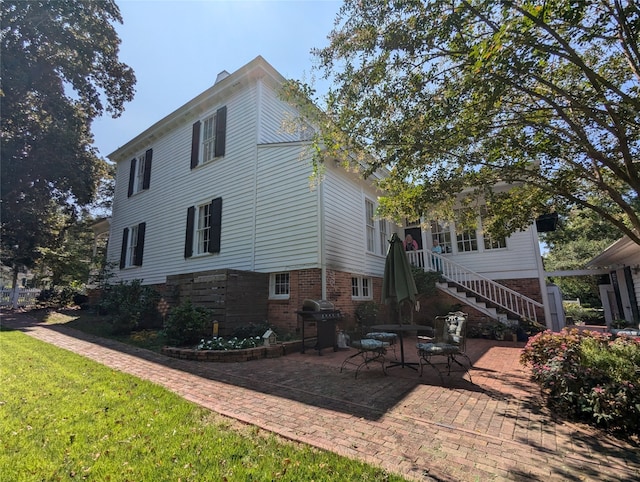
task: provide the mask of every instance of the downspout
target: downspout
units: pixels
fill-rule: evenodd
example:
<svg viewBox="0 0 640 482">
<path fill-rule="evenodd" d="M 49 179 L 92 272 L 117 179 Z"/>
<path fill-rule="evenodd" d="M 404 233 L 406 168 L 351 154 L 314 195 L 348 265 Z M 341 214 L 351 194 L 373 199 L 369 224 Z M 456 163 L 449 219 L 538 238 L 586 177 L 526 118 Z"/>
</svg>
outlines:
<svg viewBox="0 0 640 482">
<path fill-rule="evenodd" d="M 252 215 L 253 223 L 251 249 L 251 264 L 250 271 L 255 271 L 256 249 L 256 228 L 255 230 L 257 211 L 257 185 L 259 156 L 261 133 L 262 123 L 261 123 L 263 88 L 262 80 L 258 79 L 256 86 L 257 106 L 256 119 L 255 160 L 253 188 L 253 210 Z"/>
<path fill-rule="evenodd" d="M 318 237 L 320 245 L 318 252 L 318 262 L 321 268 L 321 299 L 326 300 L 327 298 L 327 273 L 325 259 L 326 259 L 325 246 L 324 206 L 324 181 L 319 181 L 318 192 Z"/>
<path fill-rule="evenodd" d="M 543 306 L 546 327 L 551 330 L 553 328 L 552 321 L 551 312 L 549 304 L 549 300 L 546 283 L 546 277 L 541 255 L 538 235 L 537 228 L 534 223 L 531 228 L 533 248 L 536 258 L 536 262 Z"/>
</svg>

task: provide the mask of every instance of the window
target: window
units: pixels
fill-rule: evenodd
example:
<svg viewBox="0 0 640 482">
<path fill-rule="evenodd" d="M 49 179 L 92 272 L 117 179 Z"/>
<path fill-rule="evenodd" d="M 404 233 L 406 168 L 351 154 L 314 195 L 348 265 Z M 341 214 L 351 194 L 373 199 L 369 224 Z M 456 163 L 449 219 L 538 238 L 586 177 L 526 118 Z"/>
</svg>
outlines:
<svg viewBox="0 0 640 482">
<path fill-rule="evenodd" d="M 455 227 L 456 234 L 457 250 L 459 253 L 468 252 L 474 252 L 478 250 L 477 218 L 473 213 L 469 213 L 465 211 L 459 210 L 456 214 L 457 221 Z"/>
<path fill-rule="evenodd" d="M 487 217 L 487 210 L 484 206 L 481 210 L 481 214 L 482 234 L 484 241 L 484 246 L 485 250 L 506 248 L 506 239 L 503 237 L 497 238 L 493 238 L 488 232 L 484 230 L 484 224 L 483 220 Z"/>
<path fill-rule="evenodd" d="M 225 155 L 226 141 L 226 126 L 227 110 L 225 106 L 218 109 L 215 114 L 209 116 L 202 121 L 197 121 L 192 127 L 191 164 L 192 169 L 197 166 L 211 161 L 217 158 Z"/>
<path fill-rule="evenodd" d="M 468 229 L 460 231 L 458 229 L 456 233 L 457 248 L 458 252 L 467 252 L 478 251 L 478 247 L 477 234 L 475 229 Z"/>
<path fill-rule="evenodd" d="M 375 234 L 374 211 L 374 204 L 369 200 L 365 200 L 366 231 L 367 250 L 371 252 L 375 252 Z"/>
<path fill-rule="evenodd" d="M 352 299 L 372 299 L 373 295 L 372 290 L 371 278 L 365 277 L 352 277 Z"/>
<path fill-rule="evenodd" d="M 270 276 L 270 299 L 289 299 L 290 291 L 290 275 L 287 271 L 282 273 L 272 273 Z"/>
<path fill-rule="evenodd" d="M 134 226 L 130 228 L 125 265 L 127 267 L 134 266 L 135 254 L 137 247 L 138 230 L 138 226 Z"/>
<path fill-rule="evenodd" d="M 386 220 L 379 220 L 379 228 L 380 248 L 380 252 L 382 255 L 386 255 L 388 244 L 388 232 L 387 228 L 388 224 Z"/>
<path fill-rule="evenodd" d="M 129 197 L 136 193 L 149 189 L 150 185 L 150 175 L 153 150 L 149 149 L 144 153 L 131 160 L 128 193 Z"/>
<path fill-rule="evenodd" d="M 442 249 L 442 253 L 452 253 L 451 233 L 450 226 L 448 222 L 444 222 L 439 220 L 432 220 L 430 224 L 431 224 L 431 231 L 433 239 L 437 239 Z"/>
<path fill-rule="evenodd" d="M 196 233 L 197 237 L 196 246 L 196 254 L 209 253 L 211 218 L 211 207 L 209 203 L 198 207 L 197 218 L 197 229 Z"/>
<path fill-rule="evenodd" d="M 146 227 L 146 223 L 142 223 L 123 229 L 123 235 L 120 262 L 120 269 L 136 266 L 141 266 L 143 258 L 144 244 Z"/>
<path fill-rule="evenodd" d="M 215 198 L 210 203 L 188 207 L 185 240 L 185 258 L 208 253 L 219 253 L 221 248 L 222 198 Z"/>
</svg>

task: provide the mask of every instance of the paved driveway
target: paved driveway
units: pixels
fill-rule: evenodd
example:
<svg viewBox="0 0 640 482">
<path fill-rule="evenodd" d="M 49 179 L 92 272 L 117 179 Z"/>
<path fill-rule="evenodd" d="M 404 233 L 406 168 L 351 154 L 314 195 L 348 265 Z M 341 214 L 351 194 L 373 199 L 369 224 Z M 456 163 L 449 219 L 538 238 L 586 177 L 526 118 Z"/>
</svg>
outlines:
<svg viewBox="0 0 640 482">
<path fill-rule="evenodd" d="M 279 434 L 285 437 L 377 465 L 413 480 L 434 481 L 481 481 L 504 480 L 541 481 L 562 480 L 625 481 L 640 480 L 640 453 L 638 448 L 586 426 L 556 420 L 540 403 L 537 387 L 529 381 L 527 371 L 518 364 L 518 357 L 523 344 L 470 339 L 468 352 L 473 360 L 472 383 L 459 372 L 446 377 L 444 387 L 434 371 L 426 368 L 423 378 L 408 368 L 390 368 L 386 377 L 375 365 L 354 378 L 353 371 L 339 372 L 340 363 L 350 352 L 325 350 L 320 357 L 314 351 L 277 358 L 237 363 L 207 363 L 173 359 L 153 352 L 90 336 L 63 326 L 40 325 L 24 313 L 2 313 L 2 323 L 22 330 L 29 335 L 77 353 L 116 369 L 155 382 L 208 409 Z M 412 341 L 406 340 L 408 358 L 416 356 Z"/>
</svg>

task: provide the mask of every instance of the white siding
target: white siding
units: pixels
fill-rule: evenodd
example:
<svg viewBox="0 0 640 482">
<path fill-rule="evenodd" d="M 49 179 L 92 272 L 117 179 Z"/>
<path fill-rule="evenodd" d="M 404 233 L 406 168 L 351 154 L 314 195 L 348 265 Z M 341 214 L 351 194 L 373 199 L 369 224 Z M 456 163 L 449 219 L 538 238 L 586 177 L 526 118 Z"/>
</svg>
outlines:
<svg viewBox="0 0 640 482">
<path fill-rule="evenodd" d="M 365 197 L 377 203 L 377 193 L 362 181 L 355 180 L 352 175 L 347 175 L 342 168 L 328 165 L 322 185 L 323 189 L 326 263 L 328 268 L 358 274 L 383 277 L 385 256 L 367 252 L 365 216 Z"/>
<path fill-rule="evenodd" d="M 187 117 L 181 126 L 149 143 L 144 148 L 153 148 L 153 156 L 150 189 L 127 198 L 129 160 L 118 162 L 116 178 L 116 188 L 108 254 L 109 261 L 117 263 L 119 259 L 123 228 L 141 222 L 147 222 L 143 266 L 115 271 L 122 280 L 143 279 L 145 283 L 163 283 L 167 275 L 220 268 L 251 269 L 253 242 L 252 234 L 256 153 L 256 84 L 251 88 L 237 92 L 227 101 L 202 112 L 203 117 L 223 105 L 227 106 L 227 132 L 225 157 L 190 170 L 191 131 L 197 117 Z M 216 197 L 223 198 L 221 249 L 219 254 L 184 259 L 184 248 L 187 210 L 189 206 L 205 203 Z"/>
<path fill-rule="evenodd" d="M 299 114 L 289 105 L 280 100 L 276 91 L 268 87 L 265 82 L 260 84 L 260 93 L 262 100 L 260 114 L 260 128 L 258 134 L 258 143 L 263 144 L 267 144 L 287 142 L 296 142 L 301 140 L 301 135 L 292 128 L 296 118 Z"/>
<path fill-rule="evenodd" d="M 310 162 L 300 159 L 303 146 L 295 145 L 262 146 L 258 151 L 258 170 L 256 192 L 255 237 L 255 271 L 270 272 L 319 267 L 318 193 L 310 188 L 308 180 L 311 170 Z"/>
<path fill-rule="evenodd" d="M 445 255 L 453 261 L 473 271 L 491 279 L 505 279 L 538 278 L 537 259 L 539 247 L 534 244 L 536 242 L 531 227 L 525 231 L 515 233 L 506 240 L 506 248 L 486 250 L 481 246 L 482 251 Z M 481 237 L 478 244 L 482 244 Z"/>
</svg>

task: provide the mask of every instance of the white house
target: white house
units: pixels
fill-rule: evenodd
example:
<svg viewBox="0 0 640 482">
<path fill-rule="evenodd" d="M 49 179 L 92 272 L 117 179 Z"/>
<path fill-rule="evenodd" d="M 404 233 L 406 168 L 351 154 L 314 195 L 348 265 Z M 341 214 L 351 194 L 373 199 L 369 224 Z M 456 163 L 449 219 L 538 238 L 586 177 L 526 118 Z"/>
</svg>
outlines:
<svg viewBox="0 0 640 482">
<path fill-rule="evenodd" d="M 608 326 L 615 320 L 625 320 L 636 325 L 640 322 L 640 247 L 626 235 L 618 240 L 589 262 L 587 267 L 605 268 L 609 270 L 609 283 L 599 285 L 605 318 Z"/>
<path fill-rule="evenodd" d="M 481 225 L 472 231 L 456 231 L 454 224 L 438 222 L 400 227 L 374 217 L 379 194 L 373 184 L 333 162 L 327 162 L 322 183 L 310 188 L 311 164 L 307 132 L 286 130 L 283 126 L 296 112 L 277 95 L 285 79 L 260 56 L 234 72 L 220 74 L 213 86 L 135 137 L 108 156 L 117 164 L 116 183 L 107 259 L 118 264 L 115 280 L 141 279 L 170 295 L 195 296 L 227 307 L 219 316 L 237 320 L 263 316 L 276 325 L 291 330 L 297 329 L 297 312 L 306 298 L 331 300 L 343 313 L 352 314 L 356 304 L 366 300 L 380 301 L 387 241 L 395 231 L 402 237 L 407 229 L 416 234 L 421 250 L 412 254 L 414 262 L 428 269 L 432 266 L 431 241 L 436 236 L 447 249 L 442 258 L 452 279 L 464 271 L 479 279 L 488 280 L 534 298 L 539 319 L 544 299 L 544 280 L 535 226 L 502 241 L 482 237 Z"/>
</svg>

